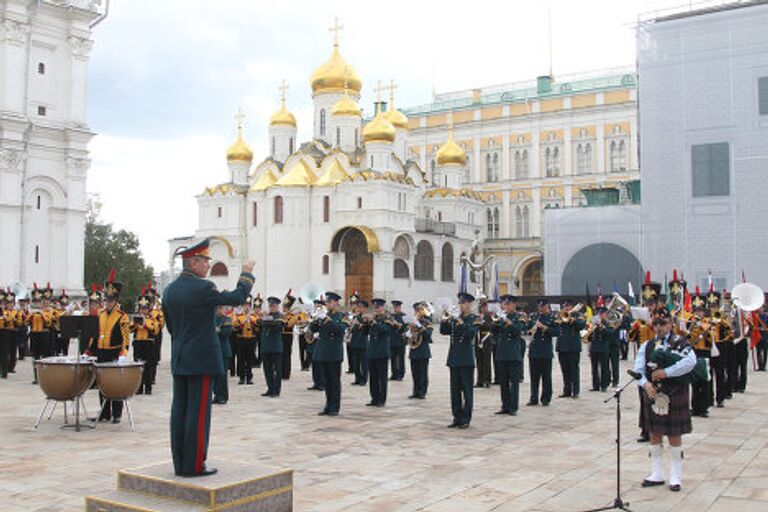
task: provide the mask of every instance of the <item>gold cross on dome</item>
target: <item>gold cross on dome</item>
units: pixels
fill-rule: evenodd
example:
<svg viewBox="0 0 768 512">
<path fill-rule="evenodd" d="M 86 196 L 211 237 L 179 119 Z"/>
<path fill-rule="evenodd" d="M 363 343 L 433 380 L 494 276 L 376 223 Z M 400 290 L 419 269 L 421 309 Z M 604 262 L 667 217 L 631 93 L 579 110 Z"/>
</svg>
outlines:
<svg viewBox="0 0 768 512">
<path fill-rule="evenodd" d="M 388 86 L 383 87 L 383 90 L 388 90 L 390 95 L 390 102 L 394 102 L 394 93 L 395 91 L 398 87 L 395 83 L 393 79 L 390 79 L 390 82 Z"/>
<path fill-rule="evenodd" d="M 333 32 L 334 42 L 334 46 L 338 46 L 339 42 L 339 32 L 344 28 L 343 25 L 339 25 L 339 21 L 337 16 L 334 19 L 334 24 L 330 29 L 329 27 L 329 32 Z"/>
<path fill-rule="evenodd" d="M 238 112 L 235 118 L 237 122 L 237 128 L 240 129 L 242 128 L 243 120 L 246 117 L 243 113 L 241 108 L 238 108 Z"/>
<path fill-rule="evenodd" d="M 289 86 L 287 85 L 285 80 L 284 79 L 281 81 L 281 85 L 278 88 L 281 94 L 281 101 L 285 102 L 286 96 L 286 92 L 289 88 Z"/>
<path fill-rule="evenodd" d="M 377 80 L 377 85 L 374 89 L 374 91 L 377 95 L 377 101 L 381 103 L 381 93 L 385 91 L 387 88 L 381 85 L 381 80 Z"/>
</svg>

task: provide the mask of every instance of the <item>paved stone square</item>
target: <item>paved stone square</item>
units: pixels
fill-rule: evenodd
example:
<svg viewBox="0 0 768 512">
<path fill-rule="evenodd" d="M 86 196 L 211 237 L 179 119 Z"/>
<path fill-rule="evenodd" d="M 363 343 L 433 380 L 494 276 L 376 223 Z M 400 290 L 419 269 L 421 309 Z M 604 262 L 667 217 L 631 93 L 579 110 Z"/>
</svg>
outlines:
<svg viewBox="0 0 768 512">
<path fill-rule="evenodd" d="M 471 428 L 464 430 L 447 429 L 450 412 L 445 338 L 434 343 L 427 400 L 408 400 L 410 377 L 402 382 L 390 382 L 388 403 L 384 409 L 367 407 L 368 389 L 349 385 L 351 375 L 343 375 L 341 416 L 334 418 L 316 416 L 323 406 L 323 393 L 305 390 L 310 383 L 310 373 L 299 371 L 295 352 L 294 371 L 279 399 L 260 397 L 265 388 L 262 374 L 256 369 L 255 386 L 239 386 L 231 379 L 231 400 L 226 406 L 214 406 L 209 464 L 215 467 L 217 459 L 256 462 L 294 469 L 294 506 L 296 511 L 406 511 L 451 512 L 576 511 L 612 503 L 615 486 L 614 407 L 603 403 L 606 394 L 589 392 L 589 360 L 582 355 L 582 397 L 578 400 L 554 398 L 551 407 L 522 407 L 517 417 L 493 415 L 500 403 L 498 387 L 475 390 L 475 407 Z M 158 383 L 152 396 L 137 396 L 132 402 L 138 432 L 131 433 L 125 414 L 121 425 L 100 424 L 98 429 L 79 432 L 59 429 L 63 419 L 61 408 L 35 431 L 31 428 L 43 404 L 42 392 L 32 381 L 30 359 L 20 362 L 17 373 L 0 382 L 0 509 L 6 512 L 45 512 L 83 510 L 85 495 L 115 489 L 116 471 L 170 459 L 168 432 L 171 381 L 167 353 L 158 372 Z M 738 394 L 722 409 L 711 409 L 710 419 L 694 419 L 694 433 L 685 437 L 685 470 L 683 490 L 674 494 L 665 487 L 641 490 L 639 483 L 649 470 L 646 445 L 637 444 L 637 391 L 625 393 L 622 438 L 624 497 L 635 511 L 768 511 L 768 416 L 765 412 L 768 381 L 765 373 L 750 373 L 747 394 Z M 88 411 L 93 415 L 98 403 L 96 391 L 87 392 Z M 560 381 L 558 368 L 554 369 L 555 395 L 559 393 Z M 521 403 L 528 400 L 528 383 L 522 386 Z"/>
</svg>

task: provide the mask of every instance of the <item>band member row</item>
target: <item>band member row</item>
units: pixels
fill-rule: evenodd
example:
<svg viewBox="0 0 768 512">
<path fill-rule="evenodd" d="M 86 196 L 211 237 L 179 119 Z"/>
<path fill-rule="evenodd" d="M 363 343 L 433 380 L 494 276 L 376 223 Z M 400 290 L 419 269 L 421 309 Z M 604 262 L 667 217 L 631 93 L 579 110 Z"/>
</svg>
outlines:
<svg viewBox="0 0 768 512">
<path fill-rule="evenodd" d="M 450 342 L 447 361 L 450 373 L 450 390 L 453 421 L 447 427 L 465 429 L 469 427 L 471 420 L 473 408 L 473 377 L 475 365 L 475 356 L 474 352 L 475 340 L 478 333 L 480 321 L 478 317 L 471 312 L 475 298 L 469 293 L 458 293 L 459 311 L 452 314 L 446 311 L 440 323 L 440 333 L 449 336 Z"/>
</svg>

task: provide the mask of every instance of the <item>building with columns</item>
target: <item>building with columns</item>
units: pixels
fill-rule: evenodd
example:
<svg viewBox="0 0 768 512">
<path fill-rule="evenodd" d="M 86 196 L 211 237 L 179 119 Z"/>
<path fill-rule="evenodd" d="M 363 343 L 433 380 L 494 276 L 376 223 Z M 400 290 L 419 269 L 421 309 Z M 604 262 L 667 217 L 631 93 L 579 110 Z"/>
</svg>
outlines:
<svg viewBox="0 0 768 512">
<path fill-rule="evenodd" d="M 472 256 L 472 243 L 486 239 L 483 215 L 488 205 L 499 203 L 493 191 L 475 192 L 465 186 L 467 155 L 447 129 L 435 157 L 435 181 L 428 179 L 419 162 L 405 154 L 411 137 L 408 118 L 393 106 L 391 86 L 389 102 L 378 100 L 373 118 L 364 121 L 359 103 L 363 81 L 343 58 L 336 38 L 329 58 L 312 73 L 309 82 L 314 107 L 312 140 L 297 142 L 297 122 L 287 105 L 284 85 L 279 109 L 269 118 L 269 155 L 257 161 L 243 138 L 240 114 L 236 140 L 226 151 L 227 174 L 222 173 L 223 182 L 207 188 L 198 196 L 199 222 L 195 235 L 170 239 L 170 268 L 174 267 L 173 254 L 181 247 L 188 246 L 205 237 L 213 238 L 211 279 L 222 288 L 233 286 L 243 260 L 255 259 L 257 283 L 254 293 L 282 296 L 291 288 L 297 295 L 301 287 L 310 282 L 346 297 L 355 291 L 365 298 L 379 297 L 409 301 L 455 296 L 459 285 L 461 255 Z"/>
<path fill-rule="evenodd" d="M 0 255 L 0 286 L 10 286 L 18 282 L 30 287 L 34 281 L 43 286 L 49 282 L 56 289 L 66 289 L 70 295 L 77 295 L 83 289 L 86 194 L 85 180 L 90 163 L 87 145 L 93 135 L 86 122 L 87 76 L 92 30 L 106 15 L 99 2 L 91 0 L 43 0 L 35 2 L 24 0 L 0 0 L 0 239 L 4 242 Z"/>
<path fill-rule="evenodd" d="M 431 103 L 402 110 L 408 117 L 408 146 L 406 158 L 415 162 L 424 170 L 428 180 L 437 184 L 444 179 L 437 167 L 437 153 L 449 131 L 448 119 L 452 115 L 455 141 L 467 154 L 467 163 L 464 169 L 463 186 L 483 194 L 491 193 L 497 200 L 486 204 L 480 220 L 486 227 L 485 252 L 494 255 L 499 263 L 501 290 L 523 295 L 543 294 L 543 211 L 552 208 L 565 208 L 586 204 L 585 190 L 608 188 L 625 189 L 624 183 L 639 179 L 637 109 L 637 76 L 634 69 L 627 68 L 570 76 L 542 76 L 533 81 L 485 87 L 436 95 Z"/>
</svg>

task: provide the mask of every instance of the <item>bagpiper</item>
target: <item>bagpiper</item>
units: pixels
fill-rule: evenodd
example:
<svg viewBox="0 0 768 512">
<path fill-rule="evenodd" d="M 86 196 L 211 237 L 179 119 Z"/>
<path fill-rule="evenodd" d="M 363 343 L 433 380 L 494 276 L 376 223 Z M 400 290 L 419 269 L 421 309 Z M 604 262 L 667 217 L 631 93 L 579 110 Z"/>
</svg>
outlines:
<svg viewBox="0 0 768 512">
<path fill-rule="evenodd" d="M 661 284 L 651 280 L 651 272 L 647 271 L 645 277 L 645 281 L 641 288 L 642 301 L 649 313 L 649 320 L 637 319 L 634 322 L 628 336 L 631 342 L 636 344 L 638 354 L 640 346 L 655 337 L 655 330 L 653 326 L 653 320 L 659 308 L 659 298 L 661 290 Z M 640 436 L 636 439 L 638 443 L 648 442 L 650 438 L 647 428 L 646 415 L 646 408 L 644 404 L 647 396 L 642 389 L 638 389 L 640 404 L 638 422 L 641 431 Z"/>
</svg>

